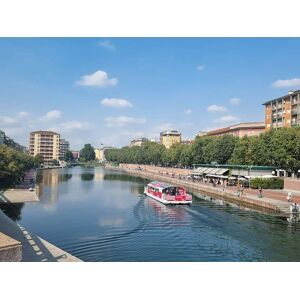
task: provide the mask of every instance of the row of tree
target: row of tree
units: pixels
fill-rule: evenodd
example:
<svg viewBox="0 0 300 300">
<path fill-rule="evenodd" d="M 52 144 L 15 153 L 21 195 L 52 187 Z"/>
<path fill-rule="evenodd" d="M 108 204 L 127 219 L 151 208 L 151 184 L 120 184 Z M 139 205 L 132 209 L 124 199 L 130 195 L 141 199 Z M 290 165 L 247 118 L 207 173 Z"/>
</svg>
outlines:
<svg viewBox="0 0 300 300">
<path fill-rule="evenodd" d="M 42 161 L 40 156 L 33 157 L 28 154 L 21 151 L 16 150 L 13 148 L 6 145 L 0 145 L 0 187 L 4 187 L 13 185 L 19 181 L 24 175 L 26 171 L 32 168 L 39 166 Z"/>
<path fill-rule="evenodd" d="M 152 142 L 146 142 L 140 147 L 136 146 L 132 147 L 124 147 L 120 149 L 114 149 L 106 150 L 105 155 L 108 161 L 119 163 L 127 163 L 150 164 L 166 166 L 171 166 L 190 167 L 194 164 L 209 164 L 214 161 L 220 164 L 231 164 L 250 165 L 271 166 L 278 167 L 293 172 L 297 172 L 300 168 L 300 128 L 281 128 L 281 129 L 269 131 L 258 136 L 239 138 L 229 135 L 210 137 L 211 136 L 198 137 L 193 144 L 188 145 L 184 144 L 175 144 L 170 149 L 166 149 L 163 145 Z"/>
</svg>

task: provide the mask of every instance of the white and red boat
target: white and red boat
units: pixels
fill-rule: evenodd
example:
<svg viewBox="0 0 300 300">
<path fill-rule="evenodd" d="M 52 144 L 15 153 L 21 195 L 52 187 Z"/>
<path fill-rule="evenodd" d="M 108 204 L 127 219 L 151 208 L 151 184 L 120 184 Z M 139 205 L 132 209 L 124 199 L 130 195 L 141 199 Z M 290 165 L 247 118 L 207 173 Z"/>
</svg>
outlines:
<svg viewBox="0 0 300 300">
<path fill-rule="evenodd" d="M 144 194 L 162 203 L 167 204 L 188 204 L 188 205 L 192 203 L 192 195 L 188 194 L 184 188 L 177 186 L 172 185 L 165 183 L 155 181 L 150 183 L 145 187 Z"/>
</svg>

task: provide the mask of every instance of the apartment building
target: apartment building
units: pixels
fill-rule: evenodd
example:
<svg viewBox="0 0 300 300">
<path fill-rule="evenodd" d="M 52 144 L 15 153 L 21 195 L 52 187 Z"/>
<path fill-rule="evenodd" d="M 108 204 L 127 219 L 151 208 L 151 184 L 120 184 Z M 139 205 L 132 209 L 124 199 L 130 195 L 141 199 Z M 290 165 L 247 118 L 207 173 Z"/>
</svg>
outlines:
<svg viewBox="0 0 300 300">
<path fill-rule="evenodd" d="M 265 131 L 270 131 L 268 130 L 284 127 L 288 127 L 288 128 L 300 125 L 300 90 L 295 91 L 290 91 L 287 95 L 268 101 L 263 104 L 265 107 Z"/>
<path fill-rule="evenodd" d="M 75 160 L 78 160 L 80 156 L 80 151 L 75 150 L 71 150 L 73 157 Z"/>
<path fill-rule="evenodd" d="M 45 162 L 48 162 L 54 159 L 59 160 L 60 154 L 60 134 L 50 131 L 35 131 L 30 133 L 29 153 L 33 156 L 40 154 L 43 158 Z"/>
<path fill-rule="evenodd" d="M 162 144 L 168 149 L 173 145 L 177 143 L 181 143 L 181 134 L 179 131 L 175 130 L 167 130 L 160 133 L 160 140 L 161 144 Z"/>
<path fill-rule="evenodd" d="M 64 139 L 60 139 L 60 159 L 64 159 L 65 153 L 70 149 L 70 145 L 68 141 Z"/>
<path fill-rule="evenodd" d="M 204 132 L 202 131 L 197 134 L 198 137 L 205 136 L 221 136 L 227 134 L 229 134 L 237 137 L 242 138 L 245 136 L 257 136 L 265 131 L 265 123 L 263 122 L 249 122 L 247 123 L 241 123 L 230 126 L 210 131 Z"/>
</svg>

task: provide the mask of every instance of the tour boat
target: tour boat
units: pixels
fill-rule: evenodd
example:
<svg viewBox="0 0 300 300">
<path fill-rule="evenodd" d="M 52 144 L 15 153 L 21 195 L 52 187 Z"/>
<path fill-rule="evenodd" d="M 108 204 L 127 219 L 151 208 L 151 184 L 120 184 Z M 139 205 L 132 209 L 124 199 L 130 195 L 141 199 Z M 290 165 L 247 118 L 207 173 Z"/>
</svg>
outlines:
<svg viewBox="0 0 300 300">
<path fill-rule="evenodd" d="M 192 203 L 192 196 L 189 194 L 187 194 L 185 189 L 181 187 L 172 185 L 165 183 L 155 181 L 150 183 L 145 187 L 144 194 L 162 203 L 167 204 L 184 204 L 182 205 L 188 204 L 188 205 Z"/>
</svg>

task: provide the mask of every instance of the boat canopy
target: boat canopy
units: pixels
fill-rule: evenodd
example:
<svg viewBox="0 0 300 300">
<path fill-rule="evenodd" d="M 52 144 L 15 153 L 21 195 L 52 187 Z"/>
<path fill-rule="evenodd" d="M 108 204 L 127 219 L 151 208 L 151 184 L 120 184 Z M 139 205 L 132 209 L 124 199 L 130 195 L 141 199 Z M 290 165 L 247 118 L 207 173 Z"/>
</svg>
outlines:
<svg viewBox="0 0 300 300">
<path fill-rule="evenodd" d="M 166 183 L 155 181 L 150 183 L 149 182 L 148 186 L 151 186 L 155 188 L 159 188 L 163 189 L 172 187 L 176 187 L 173 185 L 171 185 Z"/>
</svg>

